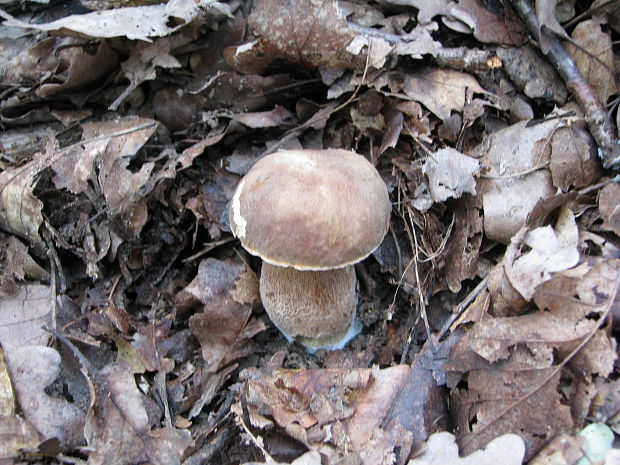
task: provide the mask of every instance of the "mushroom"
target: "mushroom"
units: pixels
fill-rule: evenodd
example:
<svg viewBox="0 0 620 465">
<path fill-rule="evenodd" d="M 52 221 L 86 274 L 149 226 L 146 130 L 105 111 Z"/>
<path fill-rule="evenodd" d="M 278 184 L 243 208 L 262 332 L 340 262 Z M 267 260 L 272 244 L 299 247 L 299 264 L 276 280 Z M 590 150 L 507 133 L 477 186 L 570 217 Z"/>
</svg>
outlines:
<svg viewBox="0 0 620 465">
<path fill-rule="evenodd" d="M 388 229 L 391 206 L 386 185 L 372 164 L 354 152 L 337 149 L 322 150 L 292 150 L 276 152 L 259 160 L 241 180 L 233 196 L 229 213 L 231 230 L 247 251 L 263 259 L 259 289 L 264 308 L 275 325 L 289 340 L 301 343 L 311 352 L 321 348 L 340 349 L 362 329 L 356 318 L 357 288 L 354 264 L 369 256 L 380 244 Z"/>
</svg>

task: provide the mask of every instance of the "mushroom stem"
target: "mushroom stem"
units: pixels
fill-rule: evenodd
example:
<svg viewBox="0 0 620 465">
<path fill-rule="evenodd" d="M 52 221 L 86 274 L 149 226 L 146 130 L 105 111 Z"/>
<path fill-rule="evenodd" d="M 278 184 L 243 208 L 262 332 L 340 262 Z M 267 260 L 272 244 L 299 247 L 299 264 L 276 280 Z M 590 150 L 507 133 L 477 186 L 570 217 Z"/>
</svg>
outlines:
<svg viewBox="0 0 620 465">
<path fill-rule="evenodd" d="M 313 352 L 319 349 L 339 349 L 360 332 L 361 326 L 355 317 L 357 299 L 355 270 L 353 266 L 347 266 L 343 268 L 323 271 L 300 271 L 295 269 L 276 266 L 263 262 L 260 283 L 260 291 L 262 302 L 269 316 L 278 329 L 291 341 L 295 340 L 305 346 L 308 351 Z"/>
</svg>

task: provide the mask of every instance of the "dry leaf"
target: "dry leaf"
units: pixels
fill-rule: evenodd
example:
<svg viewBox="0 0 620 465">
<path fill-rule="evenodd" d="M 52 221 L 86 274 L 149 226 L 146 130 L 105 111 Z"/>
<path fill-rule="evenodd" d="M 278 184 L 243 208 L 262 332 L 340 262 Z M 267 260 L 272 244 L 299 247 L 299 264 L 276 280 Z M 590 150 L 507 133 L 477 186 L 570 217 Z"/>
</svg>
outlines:
<svg viewBox="0 0 620 465">
<path fill-rule="evenodd" d="M 15 413 L 16 401 L 10 376 L 3 347 L 0 344 L 0 417 L 12 417 Z"/>
<path fill-rule="evenodd" d="M 556 18 L 556 6 L 559 0 L 537 0 L 535 5 L 536 11 L 536 19 L 538 24 L 539 38 L 541 51 L 546 55 L 549 51 L 551 46 L 551 38 L 554 34 L 562 38 L 568 37 L 564 29 L 559 23 Z"/>
<path fill-rule="evenodd" d="M 396 43 L 392 49 L 390 55 L 397 56 L 405 56 L 416 59 L 420 59 L 425 55 L 429 55 L 436 56 L 443 48 L 442 43 L 433 39 L 432 34 L 438 29 L 438 25 L 434 21 L 426 24 L 419 24 L 409 32 L 400 36 L 401 40 Z M 374 44 L 371 44 L 370 52 L 372 58 Z"/>
<path fill-rule="evenodd" d="M 14 387 L 21 410 L 26 417 L 45 439 L 57 438 L 70 447 L 74 447 L 82 443 L 82 430 L 84 422 L 84 413 L 66 400 L 48 395 L 45 390 L 57 377 L 60 371 L 60 356 L 54 349 L 43 347 L 49 343 L 51 336 L 41 328 L 51 326 L 53 298 L 49 287 L 40 285 L 28 284 L 23 286 L 17 294 L 0 301 L 0 342 L 4 348 Z"/>
<path fill-rule="evenodd" d="M 0 263 L 5 273 L 16 279 L 21 281 L 25 279 L 38 280 L 43 280 L 49 277 L 48 272 L 39 266 L 29 253 L 28 248 L 18 239 L 12 235 L 7 235 L 0 233 Z"/>
<path fill-rule="evenodd" d="M 461 153 L 453 148 L 448 147 L 440 150 L 431 155 L 426 159 L 422 169 L 424 173 L 428 176 L 430 192 L 434 202 L 443 202 L 450 198 L 459 198 L 465 193 L 476 194 L 476 182 L 474 176 L 479 170 L 479 162 L 476 160 Z"/>
<path fill-rule="evenodd" d="M 566 207 L 562 207 L 554 227 L 548 226 L 536 228 L 528 232 L 523 243 L 531 249 L 506 266 L 506 273 L 512 285 L 527 301 L 533 297 L 537 285 L 551 278 L 551 273 L 565 270 L 574 266 L 578 263 L 580 255 L 578 249 L 579 236 L 573 213 Z"/>
<path fill-rule="evenodd" d="M 474 277 L 478 271 L 479 251 L 483 237 L 483 226 L 482 207 L 478 198 L 466 194 L 457 204 L 453 228 L 445 252 L 445 279 L 451 291 L 457 294 L 461 289 L 461 282 Z"/>
<path fill-rule="evenodd" d="M 42 329 L 42 326 L 52 326 L 52 312 L 54 299 L 50 287 L 36 284 L 27 284 L 19 288 L 19 293 L 0 300 L 0 343 L 8 353 L 13 348 L 25 346 L 44 346 L 48 344 L 51 338 L 50 334 Z"/>
<path fill-rule="evenodd" d="M 603 228 L 613 232 L 620 237 L 620 185 L 616 183 L 610 183 L 601 190 L 598 201 L 600 214 L 603 219 Z"/>
<path fill-rule="evenodd" d="M 110 110 L 116 110 L 129 94 L 141 84 L 146 81 L 153 80 L 157 77 L 157 68 L 179 68 L 183 65 L 170 54 L 172 45 L 170 39 L 166 38 L 160 38 L 150 44 L 144 43 L 139 43 L 133 50 L 129 58 L 121 64 L 121 68 L 126 78 L 130 80 L 130 85 L 116 99 L 110 106 Z"/>
<path fill-rule="evenodd" d="M 549 121 L 529 126 L 523 121 L 496 132 L 486 137 L 480 145 L 473 150 L 472 155 L 482 158 L 483 174 L 479 183 L 479 194 L 482 198 L 484 213 L 484 225 L 486 237 L 499 242 L 508 243 L 510 239 L 525 223 L 527 217 L 539 200 L 555 195 L 550 173 L 545 167 L 549 154 L 548 146 L 554 131 L 563 124 L 556 121 Z"/>
<path fill-rule="evenodd" d="M 110 74 L 117 66 L 119 61 L 118 56 L 110 47 L 106 42 L 102 42 L 97 48 L 96 53 L 91 53 L 80 47 L 69 47 L 55 50 L 51 55 L 63 55 L 62 60 L 68 62 L 63 66 L 69 69 L 60 69 L 63 75 L 59 76 L 55 75 L 53 81 L 44 83 L 37 89 L 36 94 L 40 96 L 45 97 L 53 95 L 63 91 L 74 90 L 78 90 L 84 86 L 96 84 Z M 53 82 L 59 80 L 61 82 Z"/>
<path fill-rule="evenodd" d="M 91 37 L 98 38 L 126 37 L 133 40 L 143 40 L 149 42 L 150 38 L 165 36 L 173 33 L 199 16 L 203 10 L 215 4 L 222 8 L 221 4 L 212 0 L 172 0 L 165 4 L 134 7 L 128 7 L 69 16 L 49 23 L 41 24 L 29 24 L 16 19 L 0 9 L 0 16 L 6 20 L 4 25 L 52 32 L 71 31 Z"/>
<path fill-rule="evenodd" d="M 537 287 L 534 301 L 540 310 L 515 317 L 493 317 L 485 314 L 453 349 L 445 368 L 449 372 L 466 373 L 466 384 L 453 391 L 451 405 L 459 427 L 459 442 L 466 453 L 477 449 L 499 434 L 517 431 L 526 442 L 526 457 L 531 457 L 555 434 L 580 426 L 593 400 L 593 379 L 597 376 L 606 377 L 612 371 L 616 357 L 615 343 L 605 329 L 598 329 L 603 312 L 615 293 L 620 266 L 620 259 L 598 261 L 554 274 L 552 278 Z M 454 386 L 461 378 L 448 374 L 449 386 Z M 580 344 L 584 345 L 577 354 L 571 352 Z M 579 372 L 578 378 L 569 374 Z"/>
<path fill-rule="evenodd" d="M 486 93 L 472 75 L 449 69 L 427 67 L 406 76 L 402 89 L 406 95 L 422 104 L 442 120 L 449 118 L 452 111 L 463 112 L 466 103 L 472 99 L 474 93 Z"/>
<path fill-rule="evenodd" d="M 98 168 L 96 179 L 106 202 L 107 212 L 110 217 L 117 217 L 122 220 L 116 223 L 121 228 L 120 233 L 131 238 L 140 232 L 147 220 L 147 214 L 144 187 L 149 180 L 154 163 L 150 162 L 144 163 L 138 171 L 127 169 L 130 160 L 155 131 L 157 124 L 154 120 L 128 117 L 112 121 L 86 123 L 82 126 L 84 141 L 68 147 L 60 152 L 58 159 L 52 166 L 56 176 L 52 179 L 58 188 L 65 188 L 75 193 L 83 192 L 95 175 L 94 170 Z"/>
<path fill-rule="evenodd" d="M 606 104 L 610 95 L 616 93 L 616 86 L 614 74 L 614 56 L 611 35 L 601 30 L 600 22 L 595 19 L 582 21 L 578 23 L 572 33 L 572 39 L 579 48 L 571 43 L 566 44 L 566 50 L 574 59 L 580 72 L 594 89 L 601 103 Z"/>
<path fill-rule="evenodd" d="M 60 373 L 61 365 L 61 359 L 59 353 L 52 348 L 37 346 L 24 346 L 7 351 L 7 357 L 9 366 L 20 407 L 27 420 L 34 426 L 44 439 L 58 438 L 61 442 L 69 447 L 75 447 L 82 444 L 85 413 L 75 405 L 60 397 L 53 397 L 46 392 L 47 387 L 54 382 Z"/>
<path fill-rule="evenodd" d="M 148 462 L 154 465 L 171 465 L 180 464 L 184 451 L 193 444 L 189 431 L 172 428 L 151 429 L 146 410 L 129 366 L 125 364 L 111 364 L 103 368 L 91 378 L 92 388 L 91 408 L 88 413 L 84 434 L 91 450 L 88 462 L 92 465 L 117 464 L 121 465 Z"/>
<path fill-rule="evenodd" d="M 524 457 L 525 447 L 522 439 L 515 434 L 507 434 L 496 438 L 487 444 L 484 449 L 473 452 L 465 457 L 459 457 L 459 453 L 455 438 L 450 432 L 440 432 L 430 436 L 420 456 L 409 461 L 407 465 L 495 465 L 499 463 L 503 465 L 521 465 Z"/>
<path fill-rule="evenodd" d="M 27 421 L 22 418 L 15 416 L 0 416 L 0 438 L 3 438 L 0 442 L 0 460 L 9 459 L 17 459 L 22 456 L 22 450 L 36 450 L 41 441 L 37 432 Z M 17 463 L 12 461 L 7 463 Z"/>
<path fill-rule="evenodd" d="M 361 35 L 356 35 L 346 48 L 346 51 L 351 53 L 354 56 L 361 55 L 364 50 L 368 50 L 367 57 L 368 66 L 376 69 L 380 69 L 385 65 L 386 59 L 395 47 L 385 39 L 376 37 Z"/>
<path fill-rule="evenodd" d="M 321 456 L 318 452 L 314 451 L 308 451 L 298 457 L 290 463 L 290 465 L 322 465 Z M 265 462 L 247 462 L 242 465 L 289 465 L 288 462 L 275 462 L 271 460 Z"/>
<path fill-rule="evenodd" d="M 255 319 L 251 319 L 253 306 L 259 301 L 258 288 L 258 278 L 245 264 L 209 258 L 201 262 L 195 279 L 182 291 L 176 297 L 177 306 L 181 309 L 187 309 L 195 305 L 203 305 L 203 311 L 194 313 L 190 318 L 189 325 L 192 332 L 201 344 L 203 357 L 206 362 L 209 371 L 217 371 L 227 364 L 247 355 L 253 351 L 250 341 L 251 337 L 264 329 L 264 324 Z"/>
<path fill-rule="evenodd" d="M 449 19 L 457 20 L 465 24 L 473 30 L 474 37 L 481 42 L 486 43 L 493 43 L 505 45 L 520 45 L 526 42 L 527 38 L 523 33 L 521 23 L 509 22 L 504 18 L 486 9 L 480 0 L 460 0 L 457 5 L 452 8 L 449 13 Z M 445 23 L 450 27 L 454 24 L 450 22 Z"/>
<path fill-rule="evenodd" d="M 17 235 L 28 240 L 33 245 L 39 249 L 43 250 L 44 244 L 38 232 L 40 226 L 43 221 L 42 209 L 43 204 L 33 193 L 37 181 L 37 177 L 42 167 L 42 161 L 40 158 L 19 167 L 7 169 L 0 173 L 0 229 Z"/>
<path fill-rule="evenodd" d="M 440 369 L 442 355 L 435 356 L 432 350 L 422 350 L 413 366 L 399 365 L 384 369 L 327 369 L 305 370 L 270 369 L 266 370 L 248 369 L 243 373 L 247 379 L 245 392 L 251 421 L 254 426 L 266 427 L 272 424 L 270 417 L 293 438 L 329 457 L 329 464 L 353 452 L 359 456 L 362 464 L 371 465 L 393 464 L 398 449 L 402 460 L 425 441 L 430 433 L 441 428 L 445 414 L 444 394 L 433 375 L 433 369 Z M 446 353 L 457 338 L 452 338 L 442 348 Z M 240 416 L 242 408 L 237 404 L 233 409 Z"/>
<path fill-rule="evenodd" d="M 197 195 L 188 199 L 185 206 L 188 209 L 195 215 L 199 225 L 203 226 L 207 230 L 212 241 L 219 241 L 222 237 L 222 231 L 230 232 L 227 213 L 229 200 L 232 196 L 232 190 L 238 182 L 238 178 L 230 175 L 222 170 L 215 170 L 200 187 L 199 191 Z M 225 241 L 229 239 L 222 239 Z"/>
<path fill-rule="evenodd" d="M 569 407 L 563 404 L 563 396 L 558 392 L 559 382 L 559 373 L 554 375 L 548 361 L 543 359 L 539 360 L 525 349 L 515 349 L 511 359 L 494 364 L 484 364 L 467 355 L 467 349 L 464 349 L 462 358 L 458 349 L 451 357 L 452 366 L 460 371 L 469 371 L 467 378 L 467 387 L 452 391 L 450 404 L 458 427 L 459 444 L 462 453 L 468 454 L 480 448 L 499 435 L 516 432 L 524 439 L 528 458 L 556 433 L 562 431 L 571 431 L 573 424 Z"/>
<path fill-rule="evenodd" d="M 8 62 L 7 67 L 2 80 L 2 84 L 7 85 L 35 86 L 40 84 L 41 80 L 45 79 L 54 74 L 61 63 L 61 55 L 55 53 L 59 46 L 71 43 L 71 39 L 65 39 L 49 37 L 39 42 L 34 46 L 23 51 L 14 57 Z"/>
<path fill-rule="evenodd" d="M 547 443 L 543 449 L 534 457 L 530 461 L 527 465 L 548 465 L 557 463 L 559 465 L 575 464 L 583 455 L 584 440 L 575 436 L 571 436 L 568 434 L 560 434 Z"/>
<path fill-rule="evenodd" d="M 551 142 L 551 150 L 550 169 L 554 185 L 566 193 L 570 188 L 581 189 L 594 183 L 601 175 L 600 163 L 597 154 L 596 144 L 588 131 L 575 125 L 559 128 L 553 135 Z"/>
<path fill-rule="evenodd" d="M 166 352 L 164 345 L 169 336 L 169 332 L 171 323 L 166 320 L 158 324 L 153 324 L 140 328 L 133 336 L 132 344 L 141 363 L 148 371 L 154 371 L 170 372 L 174 368 L 174 364 L 172 360 L 166 357 Z"/>
<path fill-rule="evenodd" d="M 244 113 L 233 115 L 233 119 L 240 122 L 245 125 L 252 128 L 261 128 L 283 126 L 287 126 L 292 125 L 295 121 L 294 115 L 283 107 L 277 106 L 273 110 L 261 112 L 249 113 Z"/>
<path fill-rule="evenodd" d="M 379 155 L 383 154 L 387 148 L 394 148 L 399 140 L 399 137 L 404 126 L 404 115 L 400 111 L 393 110 L 389 111 L 385 131 L 379 149 Z"/>
<path fill-rule="evenodd" d="M 447 0 L 407 0 L 406 4 L 418 9 L 417 18 L 420 23 L 428 23 L 436 16 L 441 15 L 443 16 L 448 14 L 450 10 L 455 4 L 453 1 Z M 403 4 L 402 0 L 387 0 L 387 3 L 398 5 L 402 5 Z"/>
</svg>

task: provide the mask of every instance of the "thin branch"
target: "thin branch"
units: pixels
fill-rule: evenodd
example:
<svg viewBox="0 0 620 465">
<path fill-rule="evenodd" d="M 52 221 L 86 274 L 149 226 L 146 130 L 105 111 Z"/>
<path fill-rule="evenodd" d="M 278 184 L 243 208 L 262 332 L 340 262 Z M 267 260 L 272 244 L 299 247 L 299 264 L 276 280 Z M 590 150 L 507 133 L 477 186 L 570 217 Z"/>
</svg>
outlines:
<svg viewBox="0 0 620 465">
<path fill-rule="evenodd" d="M 582 108 L 585 114 L 585 119 L 592 135 L 598 145 L 604 168 L 620 168 L 620 142 L 615 135 L 613 123 L 609 118 L 604 106 L 599 100 L 595 91 L 582 75 L 573 59 L 568 53 L 558 38 L 554 35 L 549 36 L 550 49 L 547 55 L 550 61 L 565 82 L 567 87 Z M 535 39 L 539 40 L 539 28 L 534 9 L 528 0 L 510 0 L 513 6 Z"/>
</svg>

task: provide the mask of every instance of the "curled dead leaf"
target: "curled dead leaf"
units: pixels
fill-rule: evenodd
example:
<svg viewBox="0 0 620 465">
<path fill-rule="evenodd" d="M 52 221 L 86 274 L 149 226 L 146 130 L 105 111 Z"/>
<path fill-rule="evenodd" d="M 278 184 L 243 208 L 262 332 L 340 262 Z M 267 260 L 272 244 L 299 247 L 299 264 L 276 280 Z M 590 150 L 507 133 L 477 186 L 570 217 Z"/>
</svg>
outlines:
<svg viewBox="0 0 620 465">
<path fill-rule="evenodd" d="M 555 192 L 550 173 L 546 168 L 549 157 L 549 150 L 545 150 L 554 132 L 561 124 L 553 120 L 528 126 L 526 122 L 520 122 L 487 136 L 480 145 L 473 150 L 472 155 L 480 158 L 483 171 L 479 185 L 479 194 L 482 198 L 484 214 L 484 230 L 487 238 L 505 243 L 524 225 L 527 217 L 539 200 L 552 196 Z"/>
<path fill-rule="evenodd" d="M 98 372 L 91 374 L 91 406 L 89 410 L 84 431 L 87 442 L 92 451 L 89 456 L 89 462 L 95 465 L 114 464 L 128 464 L 147 462 L 157 465 L 171 465 L 180 464 L 184 451 L 194 443 L 189 432 L 170 427 L 152 429 L 140 392 L 137 387 L 131 370 L 127 364 L 112 364 L 106 366 Z"/>
<path fill-rule="evenodd" d="M 614 55 L 612 45 L 612 39 L 609 33 L 602 31 L 600 22 L 598 18 L 579 22 L 571 34 L 572 42 L 566 44 L 567 51 L 573 58 L 580 72 L 594 89 L 601 103 L 605 104 L 613 93 L 617 92 L 614 74 Z"/>
<path fill-rule="evenodd" d="M 447 464 L 460 465 L 493 465 L 499 463 L 506 465 L 521 465 L 526 450 L 523 441 L 517 434 L 507 434 L 496 438 L 487 444 L 483 449 L 473 452 L 465 457 L 459 457 L 459 450 L 454 436 L 446 431 L 429 436 L 421 455 L 409 461 L 407 465 L 443 465 Z"/>
<path fill-rule="evenodd" d="M 49 395 L 45 391 L 60 374 L 61 362 L 60 354 L 54 349 L 48 347 L 34 346 L 26 346 L 12 349 L 7 354 L 10 369 L 20 406 L 25 416 L 41 435 L 45 439 L 57 438 L 63 443 L 72 448 L 82 444 L 85 418 L 85 412 L 63 398 Z"/>
<path fill-rule="evenodd" d="M 33 194 L 42 165 L 41 160 L 35 160 L 17 168 L 7 169 L 0 173 L 0 229 L 17 235 L 27 240 L 39 250 L 43 250 L 44 244 L 39 234 L 39 228 L 43 221 L 42 209 L 44 204 Z"/>
<path fill-rule="evenodd" d="M 471 157 L 467 156 L 456 150 L 448 147 L 439 150 L 427 158 L 422 169 L 429 179 L 429 184 L 430 192 L 434 202 L 443 202 L 450 198 L 459 198 L 465 193 L 476 194 L 476 182 L 474 176 L 479 170 L 479 162 Z"/>
<path fill-rule="evenodd" d="M 198 17 L 204 9 L 208 9 L 211 4 L 218 3 L 213 0 L 174 0 L 166 4 L 120 8 L 68 16 L 52 22 L 43 24 L 33 24 L 23 22 L 0 10 L 0 16 L 6 19 L 4 25 L 51 32 L 67 30 L 91 37 L 100 38 L 127 37 L 128 39 L 150 41 L 151 38 L 169 35 Z M 178 21 L 170 21 L 175 17 Z"/>
<path fill-rule="evenodd" d="M 258 277 L 243 263 L 217 260 L 210 258 L 200 263 L 196 278 L 183 290 L 176 297 L 177 306 L 182 310 L 198 305 L 204 309 L 190 316 L 189 328 L 201 344 L 203 357 L 210 371 L 217 371 L 226 365 L 253 352 L 250 339 L 266 327 L 259 319 L 252 319 L 252 307 L 259 301 L 258 288 Z"/>
<path fill-rule="evenodd" d="M 0 435 L 3 439 L 0 443 L 0 460 L 13 459 L 17 459 L 22 456 L 24 450 L 36 450 L 41 441 L 37 432 L 27 421 L 20 417 L 16 416 L 0 416 Z M 5 463 L 13 463 L 12 461 Z"/>
<path fill-rule="evenodd" d="M 271 428 L 274 422 L 292 437 L 329 458 L 329 463 L 334 463 L 353 452 L 364 465 L 395 464 L 395 450 L 401 450 L 397 463 L 404 463 L 409 451 L 413 451 L 423 443 L 431 432 L 441 427 L 444 415 L 443 393 L 432 374 L 432 365 L 436 363 L 430 351 L 426 351 L 413 366 L 399 365 L 384 369 L 327 369 L 305 370 L 270 369 L 266 370 L 248 369 L 243 374 L 247 380 L 244 395 L 251 423 L 256 427 Z M 232 408 L 238 415 L 242 415 L 242 406 L 238 403 Z"/>
<path fill-rule="evenodd" d="M 452 111 L 463 112 L 466 102 L 471 101 L 474 93 L 486 93 L 472 75 L 454 70 L 438 68 L 427 67 L 406 76 L 403 86 L 403 91 L 414 100 L 420 102 L 440 119 L 445 120 L 450 117 Z"/>
<path fill-rule="evenodd" d="M 600 192 L 598 202 L 600 214 L 603 220 L 603 227 L 608 230 L 613 232 L 620 237 L 620 185 L 616 183 L 610 183 L 603 188 Z"/>
</svg>

